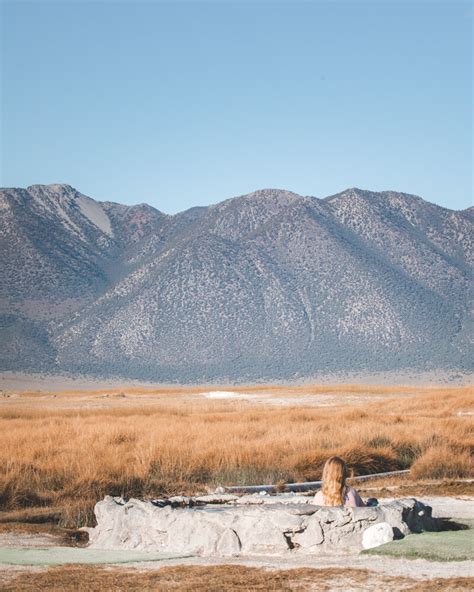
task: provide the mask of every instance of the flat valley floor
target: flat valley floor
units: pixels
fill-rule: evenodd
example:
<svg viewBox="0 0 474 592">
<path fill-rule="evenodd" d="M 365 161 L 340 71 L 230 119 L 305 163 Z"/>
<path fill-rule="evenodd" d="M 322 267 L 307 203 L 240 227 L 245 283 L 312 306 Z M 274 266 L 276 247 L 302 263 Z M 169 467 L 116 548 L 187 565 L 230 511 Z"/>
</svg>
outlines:
<svg viewBox="0 0 474 592">
<path fill-rule="evenodd" d="M 472 527 L 474 492 L 470 454 L 474 430 L 472 392 L 469 387 L 346 385 L 257 386 L 167 387 L 109 384 L 106 388 L 63 390 L 43 388 L 25 391 L 4 383 L 0 398 L 0 557 L 2 548 L 83 548 L 86 544 L 79 527 L 93 523 L 93 505 L 106 494 L 148 497 L 209 492 L 218 486 L 288 482 L 319 479 L 325 459 L 335 453 L 345 457 L 355 475 L 411 468 L 411 475 L 367 481 L 357 487 L 363 496 L 385 498 L 413 496 L 432 504 L 436 512 Z M 225 562 L 200 558 L 124 563 L 70 565 L 0 565 L 0 588 L 4 590 L 356 590 L 468 590 L 474 588 L 472 561 L 456 559 L 456 553 L 434 558 L 426 554 L 437 542 L 427 538 L 419 549 L 389 550 L 384 554 L 298 559 L 286 558 L 241 558 Z M 435 533 L 452 537 L 452 545 L 470 546 L 469 531 L 461 530 L 462 539 L 456 540 L 456 532 Z"/>
</svg>

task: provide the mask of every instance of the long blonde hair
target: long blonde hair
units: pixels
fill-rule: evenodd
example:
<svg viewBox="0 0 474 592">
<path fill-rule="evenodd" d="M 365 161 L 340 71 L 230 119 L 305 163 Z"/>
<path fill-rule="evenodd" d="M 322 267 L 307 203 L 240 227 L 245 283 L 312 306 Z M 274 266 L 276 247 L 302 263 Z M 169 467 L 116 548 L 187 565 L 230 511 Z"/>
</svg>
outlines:
<svg viewBox="0 0 474 592">
<path fill-rule="evenodd" d="M 343 459 L 337 456 L 332 456 L 326 462 L 323 471 L 323 479 L 322 492 L 324 497 L 325 505 L 330 506 L 335 506 L 344 505 L 344 497 L 346 485 L 347 471 L 347 466 Z"/>
</svg>

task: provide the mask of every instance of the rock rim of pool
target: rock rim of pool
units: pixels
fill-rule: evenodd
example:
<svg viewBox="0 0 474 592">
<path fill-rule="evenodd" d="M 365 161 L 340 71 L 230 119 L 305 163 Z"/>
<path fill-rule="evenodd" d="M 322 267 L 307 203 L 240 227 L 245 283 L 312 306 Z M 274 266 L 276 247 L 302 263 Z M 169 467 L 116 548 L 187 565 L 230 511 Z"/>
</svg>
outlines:
<svg viewBox="0 0 474 592">
<path fill-rule="evenodd" d="M 293 554 L 306 555 L 354 553 L 415 533 L 440 530 L 440 521 L 432 516 L 431 507 L 413 498 L 396 500 L 373 507 L 324 507 L 311 504 L 312 498 L 300 496 L 235 496 L 223 495 L 194 498 L 192 503 L 186 498 L 169 498 L 164 506 L 163 500 L 149 501 L 108 496 L 95 505 L 96 527 L 87 529 L 89 533 L 89 547 L 99 549 L 124 549 L 220 557 Z"/>
</svg>

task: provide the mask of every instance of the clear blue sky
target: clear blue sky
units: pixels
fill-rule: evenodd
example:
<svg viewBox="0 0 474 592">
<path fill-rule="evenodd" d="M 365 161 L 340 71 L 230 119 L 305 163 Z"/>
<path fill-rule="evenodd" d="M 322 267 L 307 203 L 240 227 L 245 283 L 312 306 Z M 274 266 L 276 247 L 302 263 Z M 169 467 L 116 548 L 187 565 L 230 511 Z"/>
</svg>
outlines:
<svg viewBox="0 0 474 592">
<path fill-rule="evenodd" d="M 2 186 L 25 186 L 35 183 L 67 182 L 95 199 L 132 203 L 147 202 L 168 213 L 210 203 L 265 187 L 285 188 L 306 195 L 322 197 L 353 186 L 375 190 L 391 189 L 417 194 L 430 201 L 459 210 L 472 204 L 472 3 L 457 1 L 286 1 L 178 1 L 27 2 L 19 1 L 2 3 Z"/>
</svg>

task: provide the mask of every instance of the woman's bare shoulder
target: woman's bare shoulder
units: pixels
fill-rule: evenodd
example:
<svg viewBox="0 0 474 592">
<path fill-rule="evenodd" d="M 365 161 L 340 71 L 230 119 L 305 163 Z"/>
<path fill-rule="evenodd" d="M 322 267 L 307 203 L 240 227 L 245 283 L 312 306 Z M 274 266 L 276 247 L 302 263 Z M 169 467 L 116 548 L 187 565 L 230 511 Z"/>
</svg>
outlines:
<svg viewBox="0 0 474 592">
<path fill-rule="evenodd" d="M 323 494 L 321 490 L 319 490 L 315 495 L 312 501 L 313 504 L 318 505 L 324 505 L 324 498 Z"/>
<path fill-rule="evenodd" d="M 346 490 L 346 497 L 349 502 L 349 505 L 354 506 L 365 506 L 365 504 L 357 491 L 352 487 L 348 486 Z"/>
</svg>

